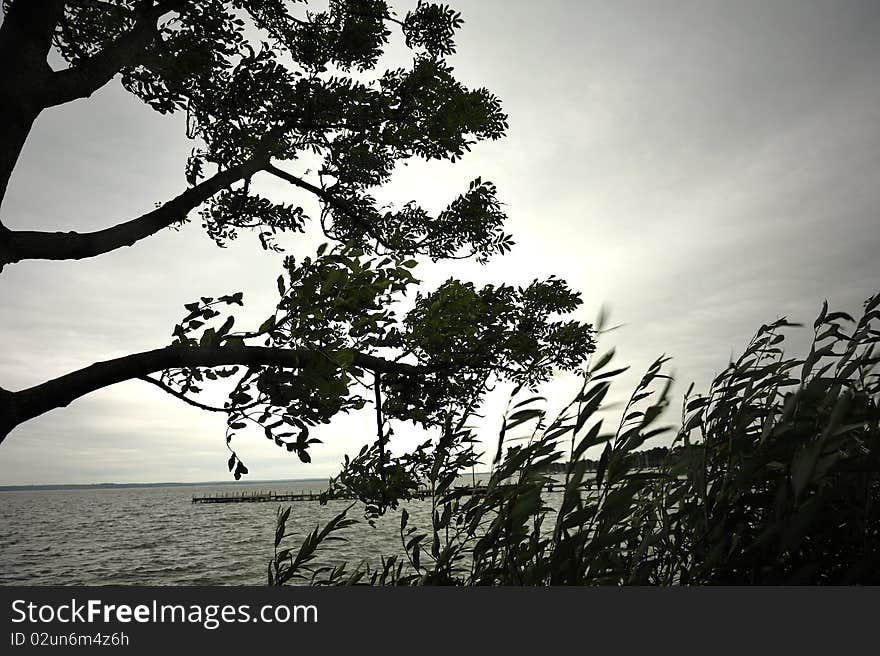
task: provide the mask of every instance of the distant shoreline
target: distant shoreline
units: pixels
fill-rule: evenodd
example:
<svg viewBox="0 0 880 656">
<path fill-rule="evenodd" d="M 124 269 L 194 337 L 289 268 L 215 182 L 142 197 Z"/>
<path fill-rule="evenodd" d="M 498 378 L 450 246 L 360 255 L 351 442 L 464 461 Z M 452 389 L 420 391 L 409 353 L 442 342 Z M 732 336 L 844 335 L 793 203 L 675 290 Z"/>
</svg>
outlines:
<svg viewBox="0 0 880 656">
<path fill-rule="evenodd" d="M 329 477 L 315 477 L 311 478 L 261 480 L 245 481 L 224 480 L 220 481 L 184 482 L 128 483 L 63 484 L 4 485 L 0 485 L 0 492 L 31 491 L 110 489 L 150 488 L 169 487 L 221 486 L 236 485 L 249 485 L 253 484 L 268 485 L 281 485 L 318 482 L 329 483 Z M 489 472 L 477 472 L 475 476 L 489 476 Z M 472 476 L 468 472 L 467 477 Z"/>
<path fill-rule="evenodd" d="M 303 479 L 286 479 L 243 481 L 214 481 L 192 482 L 167 482 L 145 483 L 106 483 L 84 484 L 51 484 L 29 485 L 6 485 L 0 486 L 0 492 L 17 491 L 58 490 L 103 489 L 117 489 L 140 488 L 210 486 L 240 485 L 253 484 L 282 484 L 320 482 L 327 482 L 330 478 L 319 477 Z"/>
</svg>

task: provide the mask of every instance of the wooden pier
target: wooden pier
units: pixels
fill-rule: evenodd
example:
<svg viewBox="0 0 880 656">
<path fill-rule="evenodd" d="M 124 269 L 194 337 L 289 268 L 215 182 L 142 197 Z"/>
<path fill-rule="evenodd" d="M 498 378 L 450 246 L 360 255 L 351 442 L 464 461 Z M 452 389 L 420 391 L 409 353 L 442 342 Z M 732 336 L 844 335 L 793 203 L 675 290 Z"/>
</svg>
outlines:
<svg viewBox="0 0 880 656">
<path fill-rule="evenodd" d="M 294 492 L 286 491 L 282 492 L 268 491 L 242 491 L 240 492 L 229 492 L 203 496 L 192 496 L 192 503 L 237 503 L 270 502 L 311 501 L 318 501 L 321 497 L 321 492 Z"/>
<path fill-rule="evenodd" d="M 322 493 L 303 490 L 299 492 L 289 491 L 252 491 L 230 492 L 204 496 L 192 496 L 192 503 L 239 503 L 272 502 L 321 501 Z M 484 494 L 488 490 L 486 485 L 469 486 L 455 486 L 455 491 L 463 495 Z M 325 497 L 329 500 L 356 500 L 355 496 L 338 495 Z M 431 490 L 426 488 L 417 493 L 415 497 L 419 499 L 430 498 Z M 561 492 L 562 486 L 550 485 L 547 490 L 552 493 L 557 486 Z"/>
<path fill-rule="evenodd" d="M 242 492 L 232 492 L 203 496 L 192 496 L 192 503 L 239 503 L 272 502 L 317 501 L 321 500 L 322 492 L 309 492 L 305 491 L 297 492 L 286 491 L 282 492 L 268 491 L 244 491 Z M 346 495 L 335 495 L 326 497 L 329 500 L 355 500 L 357 497 Z M 430 496 L 430 490 L 418 492 L 417 498 L 422 499 Z"/>
</svg>

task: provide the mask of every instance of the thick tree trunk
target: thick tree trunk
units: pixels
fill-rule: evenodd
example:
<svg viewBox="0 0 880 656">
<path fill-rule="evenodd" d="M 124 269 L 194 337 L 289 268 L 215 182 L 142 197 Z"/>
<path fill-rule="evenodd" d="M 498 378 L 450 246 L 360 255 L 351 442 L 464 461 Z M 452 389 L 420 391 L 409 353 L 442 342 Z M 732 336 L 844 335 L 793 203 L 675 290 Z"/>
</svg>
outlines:
<svg viewBox="0 0 880 656">
<path fill-rule="evenodd" d="M 101 51 L 70 68 L 59 72 L 52 71 L 47 61 L 56 27 L 63 14 L 65 0 L 14 0 L 0 28 L 0 211 L 13 172 L 34 122 L 43 109 L 88 96 L 111 80 L 121 69 L 140 55 L 156 35 L 156 20 L 180 3 L 171 0 L 143 11 L 130 31 L 122 35 Z M 129 244 L 170 224 L 150 214 L 135 221 L 90 235 L 70 236 L 70 245 L 63 245 L 66 233 L 46 233 L 46 238 L 38 242 L 43 233 L 26 232 L 14 233 L 4 229 L 3 216 L 0 212 L 0 271 L 5 264 L 29 257 L 55 259 L 86 257 Z M 171 202 L 173 212 L 179 210 L 184 194 Z"/>
<path fill-rule="evenodd" d="M 11 96 L 0 89 L 0 209 L 13 171 L 38 113 L 19 97 Z M 3 262 L 3 245 L 0 239 L 0 262 Z"/>
<path fill-rule="evenodd" d="M 51 72 L 46 59 L 51 46 L 55 26 L 63 10 L 63 0 L 15 0 L 0 27 L 0 207 L 10 178 L 33 124 L 41 109 L 38 98 L 45 91 Z"/>
<path fill-rule="evenodd" d="M 13 405 L 13 393 L 1 388 L 0 389 L 0 444 L 8 434 L 17 424 L 15 423 L 16 415 Z"/>
</svg>

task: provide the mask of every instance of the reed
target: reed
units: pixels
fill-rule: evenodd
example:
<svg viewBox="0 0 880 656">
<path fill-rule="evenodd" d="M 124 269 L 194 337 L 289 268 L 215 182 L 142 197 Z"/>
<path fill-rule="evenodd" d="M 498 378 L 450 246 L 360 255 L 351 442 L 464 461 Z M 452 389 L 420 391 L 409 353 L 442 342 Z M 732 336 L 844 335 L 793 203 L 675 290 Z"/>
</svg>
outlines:
<svg viewBox="0 0 880 656">
<path fill-rule="evenodd" d="M 548 416 L 545 399 L 515 390 L 499 438 L 489 482 L 483 494 L 469 496 L 452 484 L 478 462 L 473 431 L 463 418 L 447 424 L 438 442 L 386 465 L 396 472 L 394 496 L 376 486 L 375 459 L 368 447 L 348 462 L 334 484 L 361 498 L 369 520 L 407 498 L 407 490 L 421 482 L 430 486 L 431 525 L 413 526 L 404 507 L 400 518 L 401 551 L 383 558 L 378 567 L 364 564 L 310 567 L 323 540 L 339 538 L 338 530 L 352 525 L 346 511 L 308 536 L 299 550 L 279 548 L 288 535 L 288 512 L 278 513 L 275 556 L 270 564 L 270 583 L 405 585 L 565 585 L 878 584 L 880 580 L 880 343 L 880 296 L 873 296 L 858 319 L 824 306 L 813 325 L 813 338 L 807 355 L 792 358 L 785 353 L 786 331 L 796 325 L 782 319 L 760 327 L 743 353 L 717 376 L 704 394 L 686 393 L 679 427 L 660 424 L 669 402 L 671 380 L 664 372 L 665 356 L 649 366 L 612 430 L 599 417 L 612 384 L 623 369 L 611 367 L 613 352 L 593 359 L 573 400 L 557 416 Z M 639 468 L 645 443 L 661 440 L 672 445 L 656 469 Z M 564 465 L 562 482 L 547 472 Z M 585 455 L 602 448 L 597 464 Z"/>
</svg>

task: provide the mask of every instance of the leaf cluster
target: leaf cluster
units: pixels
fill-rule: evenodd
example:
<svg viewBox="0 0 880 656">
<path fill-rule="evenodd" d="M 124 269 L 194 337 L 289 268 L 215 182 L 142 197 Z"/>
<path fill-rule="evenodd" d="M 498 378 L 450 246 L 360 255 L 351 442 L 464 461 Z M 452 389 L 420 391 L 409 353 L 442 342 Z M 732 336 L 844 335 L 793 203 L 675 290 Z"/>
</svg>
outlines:
<svg viewBox="0 0 880 656">
<path fill-rule="evenodd" d="M 401 315 L 398 308 L 408 290 L 419 282 L 413 274 L 416 260 L 368 255 L 353 244 L 329 248 L 323 244 L 312 257 L 285 259 L 285 274 L 277 279 L 279 300 L 273 313 L 254 331 L 236 331 L 234 314 L 224 316 L 221 308 L 243 305 L 242 293 L 207 298 L 185 305 L 188 312 L 174 330 L 172 346 L 236 350 L 251 345 L 301 354 L 301 366 L 265 364 L 225 368 L 190 367 L 164 371 L 159 381 L 179 397 L 194 399 L 205 390 L 205 382 L 228 378 L 231 385 L 221 411 L 227 412 L 227 446 L 238 432 L 250 426 L 260 429 L 268 440 L 310 462 L 309 447 L 321 441 L 309 432 L 341 413 L 364 408 L 373 392 L 378 394 L 383 424 L 390 420 L 412 421 L 426 428 L 443 426 L 454 416 L 473 411 L 494 382 L 508 379 L 530 386 L 547 380 L 556 369 L 576 369 L 594 348 L 592 326 L 572 321 L 559 321 L 555 317 L 573 312 L 581 303 L 580 297 L 557 278 L 534 282 L 526 287 L 488 286 L 478 290 L 472 284 L 450 279 L 434 292 L 417 295 L 411 308 Z M 384 443 L 394 431 L 383 429 L 382 457 L 372 448 L 353 461 L 361 471 L 382 479 L 375 491 L 358 496 L 376 500 L 381 510 L 404 497 L 422 455 L 411 454 L 405 463 L 384 459 Z M 380 374 L 363 363 L 369 356 L 409 366 L 409 370 L 382 372 L 378 392 L 374 388 Z"/>
<path fill-rule="evenodd" d="M 222 194 L 214 195 L 201 213 L 205 231 L 221 246 L 246 227 L 256 230 L 264 248 L 274 249 L 276 232 L 303 230 L 303 211 L 258 195 L 250 186 L 254 171 L 269 170 L 270 160 L 291 163 L 299 169 L 297 175 L 281 172 L 293 184 L 317 194 L 322 203 L 321 226 L 326 236 L 342 243 L 354 241 L 364 249 L 379 248 L 386 252 L 430 255 L 434 258 L 478 256 L 482 260 L 509 249 L 513 241 L 501 230 L 504 217 L 491 184 L 478 181 L 438 216 L 431 216 L 411 200 L 396 210 L 379 207 L 369 190 L 388 181 L 397 164 L 412 158 L 457 160 L 478 141 L 503 137 L 508 125 L 498 98 L 486 89 L 470 89 L 458 82 L 444 57 L 455 53 L 454 36 L 464 21 L 446 5 L 420 2 L 400 20 L 384 0 L 331 0 L 325 11 L 310 10 L 309 2 L 277 0 L 115 0 L 67 2 L 54 37 L 54 46 L 75 71 L 146 30 L 147 45 L 120 68 L 122 86 L 160 113 L 185 112 L 188 137 L 196 143 L 184 168 L 191 187 L 210 174 L 246 165 L 250 170 Z M 381 71 L 379 64 L 394 28 L 412 51 L 412 67 Z"/>
</svg>

